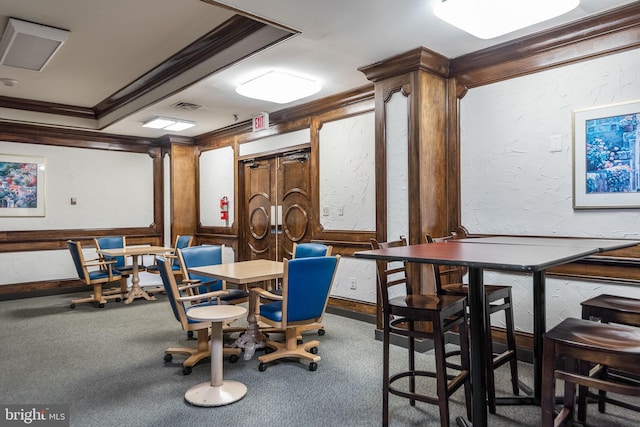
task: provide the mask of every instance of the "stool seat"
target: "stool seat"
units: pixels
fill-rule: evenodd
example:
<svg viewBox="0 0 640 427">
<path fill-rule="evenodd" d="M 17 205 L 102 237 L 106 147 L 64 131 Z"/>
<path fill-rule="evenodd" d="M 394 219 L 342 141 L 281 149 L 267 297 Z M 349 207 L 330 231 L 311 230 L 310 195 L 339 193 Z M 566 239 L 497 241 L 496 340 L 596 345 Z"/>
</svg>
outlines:
<svg viewBox="0 0 640 427">
<path fill-rule="evenodd" d="M 640 397 L 640 384 L 634 384 L 597 374 L 598 370 L 592 370 L 591 366 L 601 364 L 613 369 L 619 369 L 632 374 L 640 374 L 640 330 L 631 326 L 600 323 L 582 319 L 567 318 L 545 334 L 544 339 L 542 377 L 542 427 L 564 425 L 573 420 L 576 393 L 575 389 L 576 385 L 586 388 L 591 387 L 610 392 Z M 565 381 L 563 409 L 555 417 L 555 384 L 556 378 Z M 579 410 L 578 419 L 583 422 L 587 412 L 581 403 Z M 564 359 L 564 369 L 557 368 L 559 359 Z"/>
</svg>

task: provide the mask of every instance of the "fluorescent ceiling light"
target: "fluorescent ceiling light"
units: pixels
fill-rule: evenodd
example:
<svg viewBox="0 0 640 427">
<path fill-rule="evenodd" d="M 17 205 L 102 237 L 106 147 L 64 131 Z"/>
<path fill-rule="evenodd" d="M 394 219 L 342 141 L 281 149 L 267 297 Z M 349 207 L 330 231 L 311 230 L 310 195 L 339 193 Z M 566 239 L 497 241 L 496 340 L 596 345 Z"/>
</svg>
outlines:
<svg viewBox="0 0 640 427">
<path fill-rule="evenodd" d="M 195 126 L 195 123 L 190 121 L 160 117 L 157 117 L 146 122 L 141 126 L 156 129 L 162 129 L 172 131 L 181 131 Z"/>
<path fill-rule="evenodd" d="M 33 23 L 12 18 L 10 18 L 0 41 L 0 64 L 14 67 L 27 69 L 40 72 L 67 39 L 70 33 L 69 31 Z"/>
<path fill-rule="evenodd" d="M 444 0 L 435 6 L 434 11 L 435 15 L 446 22 L 476 37 L 483 39 L 491 39 L 561 15 L 570 11 L 579 5 L 580 0 Z"/>
<path fill-rule="evenodd" d="M 304 78 L 290 74 L 276 71 L 272 71 L 255 78 L 237 87 L 236 92 L 241 95 L 251 98 L 282 104 L 288 103 L 314 94 L 320 91 L 321 87 L 317 82 Z"/>
</svg>

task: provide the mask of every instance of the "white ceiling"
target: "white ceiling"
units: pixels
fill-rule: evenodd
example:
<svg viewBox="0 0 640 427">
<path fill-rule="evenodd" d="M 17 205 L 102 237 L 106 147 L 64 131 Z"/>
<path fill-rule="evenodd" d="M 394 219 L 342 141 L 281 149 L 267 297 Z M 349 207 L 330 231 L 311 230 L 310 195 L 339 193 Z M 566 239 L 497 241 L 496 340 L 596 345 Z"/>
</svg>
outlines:
<svg viewBox="0 0 640 427">
<path fill-rule="evenodd" d="M 370 84 L 358 68 L 422 46 L 452 58 L 562 24 L 580 19 L 633 2 L 620 0 L 583 0 L 578 8 L 560 18 L 491 40 L 478 39 L 452 27 L 436 18 L 431 11 L 438 0 L 294 0 L 226 0 L 218 2 L 219 6 L 199 0 L 68 0 L 44 1 L 4 0 L 0 3 L 0 32 L 10 17 L 70 30 L 69 39 L 41 73 L 0 65 L 0 78 L 16 79 L 18 83 L 12 87 L 0 85 L 0 96 L 83 107 L 95 106 L 219 25 L 238 12 L 298 31 L 297 35 L 232 65 L 221 68 L 223 60 L 231 58 L 231 53 L 183 74 L 168 84 L 100 121 L 4 108 L 0 108 L 0 120 L 40 123 L 143 137 L 160 137 L 165 131 L 142 128 L 141 123 L 154 116 L 167 116 L 196 121 L 197 125 L 179 135 L 195 136 L 250 119 L 253 114 L 264 111 L 269 113 Z M 289 104 L 276 104 L 243 98 L 234 91 L 237 85 L 270 69 L 288 70 L 319 81 L 324 88 L 318 94 Z M 249 50 L 273 36 L 268 29 L 247 40 L 238 49 Z M 203 107 L 194 111 L 179 110 L 171 106 L 178 102 L 194 103 Z"/>
</svg>

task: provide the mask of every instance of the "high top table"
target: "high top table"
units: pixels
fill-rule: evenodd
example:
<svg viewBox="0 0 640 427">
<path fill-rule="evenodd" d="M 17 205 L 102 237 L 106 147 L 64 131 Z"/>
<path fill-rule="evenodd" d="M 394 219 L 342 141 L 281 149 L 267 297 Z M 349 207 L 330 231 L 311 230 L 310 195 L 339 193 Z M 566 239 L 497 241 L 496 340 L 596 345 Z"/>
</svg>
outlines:
<svg viewBox="0 0 640 427">
<path fill-rule="evenodd" d="M 632 246 L 638 243 L 633 241 L 603 241 L 593 238 L 589 244 L 573 245 L 560 239 L 553 245 L 536 244 L 532 241 L 515 244 L 502 242 L 478 242 L 468 243 L 473 239 L 463 239 L 434 243 L 356 252 L 355 257 L 365 259 L 404 260 L 411 262 L 468 267 L 469 273 L 469 289 L 468 302 L 470 310 L 471 357 L 471 377 L 473 389 L 472 404 L 473 424 L 477 426 L 487 426 L 485 362 L 487 343 L 485 339 L 486 328 L 484 310 L 483 269 L 533 273 L 533 306 L 534 328 L 533 357 L 534 383 L 533 396 L 529 397 L 516 396 L 508 399 L 508 403 L 521 404 L 540 404 L 541 390 L 542 345 L 543 335 L 546 330 L 545 287 L 545 269 L 574 261 L 599 252 Z"/>
</svg>

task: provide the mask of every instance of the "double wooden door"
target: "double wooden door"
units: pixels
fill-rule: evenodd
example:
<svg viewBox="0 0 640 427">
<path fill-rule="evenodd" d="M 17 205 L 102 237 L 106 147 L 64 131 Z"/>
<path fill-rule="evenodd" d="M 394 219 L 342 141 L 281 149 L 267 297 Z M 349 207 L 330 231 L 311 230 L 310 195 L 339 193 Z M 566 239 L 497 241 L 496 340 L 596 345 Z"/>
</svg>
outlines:
<svg viewBox="0 0 640 427">
<path fill-rule="evenodd" d="M 244 183 L 243 196 L 244 200 L 243 229 L 243 256 L 244 260 L 259 259 L 281 260 L 292 256 L 293 242 L 298 243 L 310 240 L 313 214 L 311 207 L 311 186 L 309 156 L 309 150 L 246 161 L 243 165 L 243 179 Z"/>
</svg>

